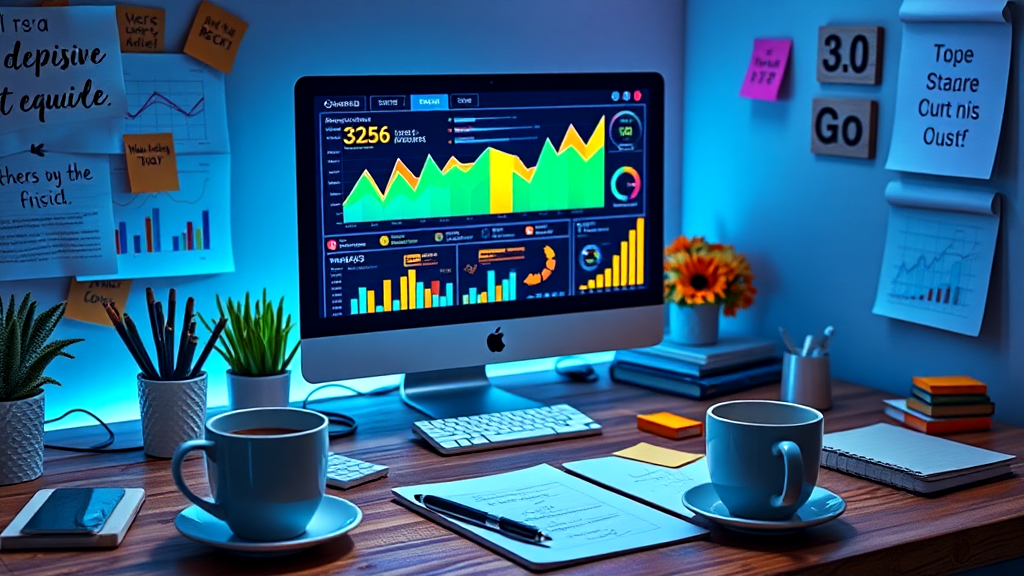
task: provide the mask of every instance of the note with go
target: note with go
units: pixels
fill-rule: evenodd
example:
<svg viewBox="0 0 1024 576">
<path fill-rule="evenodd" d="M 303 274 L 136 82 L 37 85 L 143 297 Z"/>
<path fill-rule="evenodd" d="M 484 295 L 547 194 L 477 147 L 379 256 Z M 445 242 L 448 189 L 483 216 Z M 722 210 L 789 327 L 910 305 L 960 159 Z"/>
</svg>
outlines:
<svg viewBox="0 0 1024 576">
<path fill-rule="evenodd" d="M 755 40 L 753 52 L 740 93 L 741 97 L 760 100 L 777 101 L 781 84 L 787 68 L 792 43 L 792 39 L 774 39 L 760 38 Z"/>
</svg>

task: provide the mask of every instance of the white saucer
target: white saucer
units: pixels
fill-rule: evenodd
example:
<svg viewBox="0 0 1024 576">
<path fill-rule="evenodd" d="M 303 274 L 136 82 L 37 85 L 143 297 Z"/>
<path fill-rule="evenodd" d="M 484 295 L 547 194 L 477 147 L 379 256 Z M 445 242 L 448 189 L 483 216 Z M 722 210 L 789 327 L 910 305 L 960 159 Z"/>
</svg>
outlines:
<svg viewBox="0 0 1024 576">
<path fill-rule="evenodd" d="M 788 519 L 777 521 L 756 520 L 737 517 L 731 514 L 718 496 L 711 483 L 705 483 L 689 489 L 682 495 L 682 502 L 689 510 L 711 521 L 733 530 L 759 534 L 772 534 L 789 533 L 830 521 L 841 515 L 846 510 L 846 504 L 843 498 L 821 487 L 814 488 L 808 501 L 802 506 Z"/>
<path fill-rule="evenodd" d="M 289 554 L 318 545 L 347 533 L 361 523 L 362 513 L 357 506 L 346 500 L 332 495 L 325 495 L 321 504 L 304 533 L 293 539 L 281 541 L 265 542 L 242 539 L 235 536 L 228 527 L 226 523 L 194 505 L 183 510 L 175 519 L 175 527 L 186 537 L 195 541 L 243 555 L 256 556 L 275 556 Z"/>
</svg>

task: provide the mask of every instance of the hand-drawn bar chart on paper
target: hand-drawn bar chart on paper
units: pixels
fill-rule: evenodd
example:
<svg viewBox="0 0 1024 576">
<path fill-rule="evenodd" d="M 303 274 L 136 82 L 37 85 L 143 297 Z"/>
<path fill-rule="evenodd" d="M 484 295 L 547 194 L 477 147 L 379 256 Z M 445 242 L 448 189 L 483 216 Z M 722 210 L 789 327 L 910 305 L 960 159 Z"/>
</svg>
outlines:
<svg viewBox="0 0 1024 576">
<path fill-rule="evenodd" d="M 179 178 L 182 190 L 175 192 L 132 194 L 129 188 L 124 159 L 111 162 L 111 181 L 114 210 L 114 238 L 118 267 L 117 274 L 78 278 L 82 280 L 127 279 L 225 273 L 234 271 L 230 218 L 230 155 L 193 155 L 178 157 Z"/>
<path fill-rule="evenodd" d="M 979 333 L 985 307 L 999 221 L 999 199 L 992 193 L 890 183 L 885 196 L 891 206 L 885 251 L 873 313 L 975 336 Z"/>
<path fill-rule="evenodd" d="M 124 123 L 125 132 L 132 134 L 170 133 L 174 136 L 176 154 L 229 153 L 223 74 L 209 68 L 182 54 L 124 54 L 123 59 L 128 110 Z"/>
</svg>

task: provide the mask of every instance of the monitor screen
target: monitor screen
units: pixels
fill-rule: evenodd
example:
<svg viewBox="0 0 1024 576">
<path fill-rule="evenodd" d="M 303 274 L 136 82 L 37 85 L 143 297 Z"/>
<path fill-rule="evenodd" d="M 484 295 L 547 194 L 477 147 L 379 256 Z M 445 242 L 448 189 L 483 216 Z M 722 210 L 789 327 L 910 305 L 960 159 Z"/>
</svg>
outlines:
<svg viewBox="0 0 1024 576">
<path fill-rule="evenodd" d="M 316 241 L 300 242 L 303 265 L 303 318 L 309 320 L 309 274 L 316 273 L 315 322 L 325 336 L 453 323 L 645 305 L 661 301 L 662 91 L 660 77 L 653 74 L 609 74 L 537 76 L 464 77 L 352 78 L 332 82 L 330 78 L 303 79 L 297 86 L 297 126 L 299 159 L 300 237 Z"/>
</svg>

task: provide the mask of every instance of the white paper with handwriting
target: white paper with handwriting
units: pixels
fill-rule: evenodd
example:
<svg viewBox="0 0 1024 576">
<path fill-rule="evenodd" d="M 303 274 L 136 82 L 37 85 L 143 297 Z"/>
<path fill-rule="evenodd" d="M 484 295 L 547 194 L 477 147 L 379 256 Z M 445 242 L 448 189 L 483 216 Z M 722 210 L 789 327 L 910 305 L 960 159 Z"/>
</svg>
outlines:
<svg viewBox="0 0 1024 576">
<path fill-rule="evenodd" d="M 613 456 L 607 457 L 564 463 L 564 467 L 572 472 L 608 488 L 646 502 L 663 510 L 689 518 L 695 517 L 693 513 L 683 505 L 681 495 L 690 488 L 710 482 L 710 477 L 706 457 L 680 468 L 670 468 Z"/>
<path fill-rule="evenodd" d="M 707 534 L 706 530 L 609 491 L 547 465 L 541 465 L 517 471 L 467 480 L 397 488 L 392 491 L 402 504 L 530 568 L 549 568 L 695 538 Z M 429 511 L 414 499 L 419 494 L 440 496 L 488 512 L 536 526 L 553 538 L 544 547 L 509 539 L 496 532 L 471 525 Z"/>
</svg>

